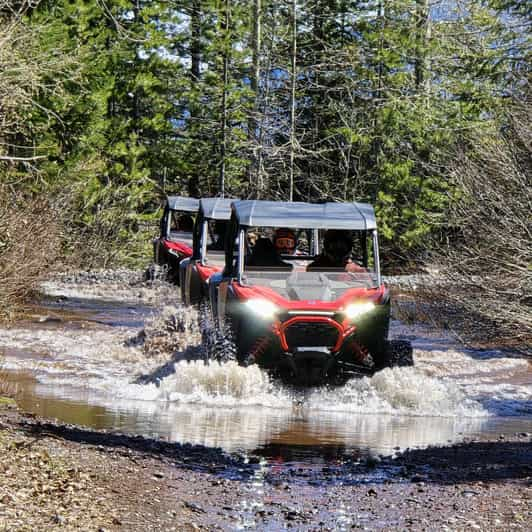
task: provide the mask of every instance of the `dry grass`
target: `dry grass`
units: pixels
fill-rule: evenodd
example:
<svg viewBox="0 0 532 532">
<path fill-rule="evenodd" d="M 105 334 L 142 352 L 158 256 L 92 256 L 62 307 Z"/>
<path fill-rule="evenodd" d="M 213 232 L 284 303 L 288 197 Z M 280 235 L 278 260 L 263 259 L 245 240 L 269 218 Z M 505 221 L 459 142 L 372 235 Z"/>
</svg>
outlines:
<svg viewBox="0 0 532 532">
<path fill-rule="evenodd" d="M 10 381 L 9 374 L 1 369 L 2 362 L 0 358 L 0 407 L 4 402 L 10 402 L 14 398 L 15 398 L 19 389 L 18 384 Z"/>
<path fill-rule="evenodd" d="M 34 291 L 42 279 L 56 263 L 60 253 L 61 243 L 60 222 L 55 211 L 46 200 L 39 198 L 30 198 L 14 193 L 7 188 L 0 186 L 0 317 L 9 318 L 17 311 L 20 306 Z"/>
<path fill-rule="evenodd" d="M 441 245 L 436 259 L 440 265 L 439 275 L 446 283 L 427 294 L 432 301 L 446 301 L 445 314 L 464 316 L 463 327 L 459 327 L 461 318 L 453 320 L 467 337 L 475 336 L 489 341 L 496 338 L 526 345 L 532 337 L 532 157 L 532 108 L 529 102 L 517 102 L 509 114 L 506 127 L 490 136 L 472 136 L 470 147 L 457 154 L 451 173 L 462 195 L 452 206 L 448 215 L 453 231 Z"/>
</svg>

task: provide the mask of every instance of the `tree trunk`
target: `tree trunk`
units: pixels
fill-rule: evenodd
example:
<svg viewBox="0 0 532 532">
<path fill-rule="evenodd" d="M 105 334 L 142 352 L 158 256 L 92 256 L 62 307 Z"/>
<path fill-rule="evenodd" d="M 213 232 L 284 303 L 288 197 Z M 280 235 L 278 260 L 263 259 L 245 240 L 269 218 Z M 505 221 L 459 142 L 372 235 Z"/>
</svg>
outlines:
<svg viewBox="0 0 532 532">
<path fill-rule="evenodd" d="M 140 142 L 139 138 L 141 133 L 140 130 L 140 102 L 139 91 L 138 87 L 134 87 L 133 92 L 133 130 L 137 137 L 137 143 Z M 134 18 L 134 27 L 136 31 L 138 29 L 140 10 L 140 1 L 136 0 L 133 10 Z M 139 49 L 138 44 L 135 48 L 135 57 L 134 61 L 138 62 Z"/>
<path fill-rule="evenodd" d="M 200 79 L 201 73 L 200 67 L 201 57 L 201 15 L 200 0 L 192 0 L 191 13 L 191 24 L 190 22 L 191 34 L 190 50 L 191 54 L 191 72 L 192 78 L 196 81 Z"/>
<path fill-rule="evenodd" d="M 226 158 L 227 142 L 227 92 L 229 73 L 229 56 L 230 38 L 229 34 L 230 22 L 230 0 L 224 0 L 224 4 L 222 16 L 222 21 L 223 61 L 222 84 L 221 118 L 220 129 L 221 134 L 220 151 L 220 161 L 219 182 L 218 191 L 220 196 L 224 198 L 225 190 Z"/>
<path fill-rule="evenodd" d="M 249 181 L 252 185 L 252 174 L 255 173 L 255 178 L 257 190 L 259 189 L 261 180 L 260 171 L 261 173 L 262 152 L 261 139 L 262 135 L 257 132 L 259 125 L 257 119 L 260 101 L 259 90 L 260 74 L 261 64 L 260 60 L 261 56 L 261 23 L 262 9 L 261 0 L 254 0 L 253 19 L 253 41 L 252 45 L 253 53 L 253 71 L 251 79 L 251 86 L 254 96 L 254 103 L 249 124 L 248 140 L 252 148 L 252 158 Z"/>
<path fill-rule="evenodd" d="M 416 39 L 415 77 L 416 89 L 418 93 L 428 94 L 430 87 L 430 80 L 427 74 L 427 46 L 431 33 L 431 23 L 429 9 L 429 0 L 416 0 L 416 28 L 417 32 Z"/>
<path fill-rule="evenodd" d="M 199 128 L 199 123 L 201 116 L 201 111 L 197 99 L 198 91 L 201 91 L 200 80 L 201 82 L 201 27 L 201 0 L 192 0 L 190 10 L 190 23 L 189 30 L 191 66 L 190 67 L 190 89 L 191 93 L 190 104 L 190 125 L 189 130 L 196 132 Z M 204 177 L 198 169 L 193 167 L 187 183 L 188 192 L 191 197 L 198 197 L 200 194 L 200 180 Z"/>
<path fill-rule="evenodd" d="M 291 24 L 292 28 L 291 47 L 291 79 L 290 102 L 290 154 L 289 177 L 289 201 L 293 201 L 294 185 L 295 142 L 295 122 L 296 100 L 296 86 L 297 74 L 296 70 L 297 38 L 297 0 L 292 0 L 291 11 Z"/>
</svg>

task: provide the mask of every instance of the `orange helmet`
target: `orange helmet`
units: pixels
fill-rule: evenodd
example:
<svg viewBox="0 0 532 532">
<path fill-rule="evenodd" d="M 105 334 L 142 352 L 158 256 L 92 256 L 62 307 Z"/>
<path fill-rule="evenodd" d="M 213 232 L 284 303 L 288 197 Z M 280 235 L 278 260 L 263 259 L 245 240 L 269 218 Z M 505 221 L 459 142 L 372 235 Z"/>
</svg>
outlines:
<svg viewBox="0 0 532 532">
<path fill-rule="evenodd" d="M 285 228 L 281 228 L 276 230 L 274 237 L 274 244 L 276 249 L 278 253 L 282 253 L 289 254 L 293 253 L 296 247 L 296 238 L 295 234 L 291 229 Z"/>
</svg>

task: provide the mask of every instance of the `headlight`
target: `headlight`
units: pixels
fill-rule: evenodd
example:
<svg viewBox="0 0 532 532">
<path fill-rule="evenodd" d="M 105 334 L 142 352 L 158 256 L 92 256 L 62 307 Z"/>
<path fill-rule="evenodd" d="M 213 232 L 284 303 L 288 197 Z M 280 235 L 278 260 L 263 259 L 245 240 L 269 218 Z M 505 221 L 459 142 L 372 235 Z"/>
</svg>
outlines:
<svg viewBox="0 0 532 532">
<path fill-rule="evenodd" d="M 372 302 L 360 302 L 356 303 L 353 303 L 345 307 L 344 312 L 347 318 L 353 319 L 369 312 L 373 310 L 376 305 Z"/>
<path fill-rule="evenodd" d="M 245 302 L 246 307 L 250 310 L 255 314 L 265 319 L 272 319 L 278 310 L 278 307 L 273 303 L 265 299 L 250 299 Z"/>
</svg>

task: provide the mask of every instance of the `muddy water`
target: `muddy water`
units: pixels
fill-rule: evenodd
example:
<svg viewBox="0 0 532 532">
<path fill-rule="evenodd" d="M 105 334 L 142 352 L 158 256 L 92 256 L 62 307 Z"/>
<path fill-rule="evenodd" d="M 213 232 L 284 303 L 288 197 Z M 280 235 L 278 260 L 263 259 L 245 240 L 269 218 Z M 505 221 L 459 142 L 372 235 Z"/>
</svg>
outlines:
<svg viewBox="0 0 532 532">
<path fill-rule="evenodd" d="M 350 456 L 389 454 L 400 448 L 445 444 L 488 433 L 532 431 L 532 365 L 512 352 L 478 351 L 462 348 L 452 338 L 419 325 L 410 327 L 394 321 L 391 336 L 412 340 L 416 367 L 385 370 L 370 378 L 354 379 L 341 387 L 296 390 L 272 381 L 257 367 L 242 368 L 234 363 L 204 365 L 197 312 L 179 307 L 177 291 L 164 284 L 155 288 L 116 283 L 54 282 L 42 287 L 50 298 L 31 309 L 27 320 L 0 330 L 0 353 L 4 386 L 16 387 L 18 401 L 22 409 L 65 422 L 176 441 L 220 447 L 228 451 L 248 452 L 296 463 Z M 168 335 L 168 317 L 178 322 L 173 333 Z"/>
</svg>

